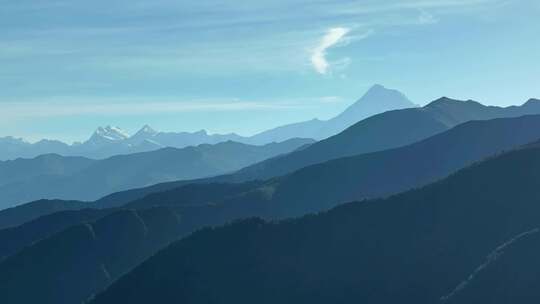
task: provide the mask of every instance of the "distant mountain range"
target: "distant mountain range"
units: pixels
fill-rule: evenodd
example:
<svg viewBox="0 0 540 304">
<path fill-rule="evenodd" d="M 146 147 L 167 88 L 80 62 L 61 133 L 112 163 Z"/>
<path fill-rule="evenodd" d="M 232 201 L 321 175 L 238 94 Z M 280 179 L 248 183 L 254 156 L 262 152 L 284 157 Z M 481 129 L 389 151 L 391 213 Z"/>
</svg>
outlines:
<svg viewBox="0 0 540 304">
<path fill-rule="evenodd" d="M 222 195 L 220 200 L 213 198 L 212 202 L 234 207 L 232 213 L 277 218 L 293 217 L 329 209 L 344 202 L 382 197 L 401 192 L 433 182 L 477 161 L 504 151 L 518 147 L 540 139 L 540 114 L 520 117 L 468 122 L 457 126 L 447 131 L 416 143 L 399 148 L 341 158 L 305 167 L 289 174 L 271 179 L 259 184 L 254 184 L 250 190 L 226 196 Z M 175 189 L 157 192 L 131 202 L 126 207 L 142 208 L 163 205 L 184 204 L 187 196 L 185 188 L 195 187 L 189 184 Z M 205 183 L 199 186 L 199 195 L 205 192 Z"/>
<path fill-rule="evenodd" d="M 282 302 L 345 303 L 356 302 L 379 303 L 535 303 L 540 299 L 535 264 L 540 265 L 540 220 L 537 203 L 540 193 L 540 100 L 532 99 L 521 106 L 491 107 L 474 102 L 441 98 L 425 106 L 389 111 L 363 119 L 339 133 L 317 142 L 310 139 L 295 139 L 259 146 L 229 141 L 183 148 L 166 148 L 96 160 L 83 157 L 50 155 L 0 162 L 0 203 L 10 204 L 11 198 L 87 197 L 89 201 L 120 189 L 131 189 L 114 193 L 92 202 L 53 200 L 41 200 L 0 211 L 0 302 L 13 303 L 170 303 L 278 303 Z M 100 128 L 85 145 L 107 149 L 117 144 L 138 147 L 153 145 L 159 133 L 147 127 L 131 137 L 118 128 Z M 365 95 L 382 96 L 382 91 L 396 97 L 399 93 L 376 86 Z M 258 219 L 244 220 L 254 217 L 273 220 L 270 224 Z"/>
<path fill-rule="evenodd" d="M 234 141 L 247 144 L 262 145 L 274 142 L 281 142 L 293 138 L 303 138 L 322 139 L 340 132 L 355 123 L 372 115 L 391 110 L 416 106 L 401 93 L 395 90 L 387 89 L 379 85 L 375 85 L 360 99 L 339 115 L 327 121 L 315 120 L 283 126 L 248 137 L 244 137 L 233 133 L 229 134 L 209 134 L 204 130 L 192 133 L 186 132 L 159 132 L 146 125 L 132 136 L 118 127 L 99 127 L 87 141 L 71 145 L 55 140 L 42 140 L 33 144 L 17 138 L 9 137 L 0 138 L 0 160 L 7 160 L 19 158 L 32 158 L 44 154 L 57 154 L 65 156 L 81 156 L 96 159 L 101 159 L 116 155 L 151 151 L 167 147 L 181 148 L 206 144 L 214 144 L 227 141 Z"/>
<path fill-rule="evenodd" d="M 321 120 L 315 119 L 308 121 L 281 126 L 255 135 L 250 140 L 257 143 L 265 142 L 280 141 L 293 137 L 313 138 L 317 140 L 321 140 L 341 132 L 350 126 L 364 119 L 377 114 L 392 110 L 417 107 L 404 94 L 396 90 L 386 88 L 380 85 L 374 85 L 358 100 L 344 111 L 335 117 L 328 120 Z"/>
<path fill-rule="evenodd" d="M 0 160 L 10 160 L 18 158 L 31 158 L 45 154 L 56 154 L 64 156 L 81 156 L 94 159 L 102 159 L 116 155 L 146 152 L 161 149 L 167 147 L 182 148 L 190 146 L 195 146 L 203 144 L 214 144 L 227 141 L 245 142 L 245 138 L 234 134 L 221 135 L 217 134 L 211 135 L 203 130 L 194 133 L 184 132 L 176 133 L 170 132 L 158 132 L 146 125 L 134 135 L 130 136 L 120 128 L 108 126 L 98 128 L 86 142 L 69 145 L 57 140 L 42 140 L 32 144 L 20 139 L 9 137 L 0 138 Z"/>
<path fill-rule="evenodd" d="M 540 100 L 531 99 L 521 106 L 502 107 L 486 106 L 472 100 L 464 101 L 455 100 L 444 97 L 432 102 L 424 107 L 390 111 L 373 116 L 358 122 L 339 134 L 320 141 L 302 150 L 247 167 L 234 174 L 234 179 L 238 181 L 257 179 L 265 179 L 286 174 L 307 166 L 338 158 L 395 148 L 413 143 L 444 131 L 462 123 L 473 120 L 482 120 L 536 114 L 540 114 Z"/>
<path fill-rule="evenodd" d="M 473 101 L 459 101 L 446 98 L 441 98 L 421 108 L 390 111 L 365 119 L 336 135 L 316 143 L 302 147 L 291 153 L 275 157 L 246 167 L 232 174 L 224 175 L 198 181 L 189 180 L 177 182 L 162 183 L 143 188 L 117 192 L 104 197 L 97 202 L 96 206 L 119 206 L 138 199 L 154 192 L 161 192 L 173 189 L 188 183 L 213 183 L 242 182 L 252 180 L 263 180 L 288 174 L 305 167 L 328 161 L 333 159 L 399 147 L 421 140 L 444 131 L 459 123 L 473 119 L 481 120 L 497 117 L 512 117 L 527 114 L 540 113 L 540 101 L 535 99 L 530 100 L 521 106 L 514 106 L 505 108 L 485 106 Z M 72 193 L 61 192 L 49 193 L 47 189 L 64 189 L 51 178 L 44 181 L 36 183 L 38 191 L 27 191 L 28 186 L 22 183 L 20 187 L 0 187 L 0 193 L 4 193 L 5 197 L 11 197 L 21 202 L 44 198 L 58 198 L 73 199 L 77 197 Z M 83 182 L 71 187 L 75 191 L 82 189 L 77 195 L 89 199 L 97 198 L 97 193 L 113 193 L 117 188 L 100 186 L 101 191 L 96 191 L 91 187 L 86 187 Z M 72 185 L 79 180 L 89 180 L 84 176 L 80 176 L 75 179 L 71 179 L 67 184 Z M 111 171 L 103 170 L 100 176 L 106 176 Z M 40 207 L 40 210 L 56 210 L 58 209 Z M 43 214 L 27 211 L 23 214 Z M 6 199 L 4 206 L 11 203 Z M 121 177 L 121 170 L 115 174 Z M 31 196 L 20 198 L 22 194 Z M 124 189 L 136 188 L 132 186 Z M 20 218 L 27 219 L 27 215 Z M 529 136 L 524 138 L 532 140 Z M 3 227 L 1 220 L 0 227 Z"/>
<path fill-rule="evenodd" d="M 540 115 L 469 122 L 420 142 L 397 149 L 343 158 L 307 167 L 292 174 L 266 181 L 231 184 L 216 183 L 190 184 L 168 191 L 154 193 L 118 209 L 67 211 L 51 214 L 17 227 L 0 230 L 0 268 L 0 280 L 8 282 L 0 287 L 2 299 L 8 301 L 14 299 L 30 302 L 40 299 L 47 302 L 62 303 L 80 302 L 111 284 L 136 265 L 170 242 L 205 226 L 215 226 L 246 217 L 283 218 L 314 212 L 320 212 L 347 201 L 387 195 L 403 190 L 421 186 L 450 174 L 470 164 L 503 151 L 515 149 L 540 138 Z M 481 197 L 488 192 L 490 178 L 503 182 L 509 177 L 517 188 L 502 189 L 503 185 L 495 184 L 497 195 L 485 197 L 486 204 L 494 197 L 510 204 L 516 203 L 503 194 L 515 195 L 522 185 L 526 189 L 537 189 L 536 181 L 521 182 L 521 177 L 513 174 L 537 174 L 540 159 L 527 159 L 522 162 L 508 164 L 515 167 L 510 175 L 501 177 L 501 169 L 483 170 L 481 176 L 459 173 L 447 179 L 454 182 L 459 175 L 467 178 L 458 185 L 449 181 L 444 191 L 426 195 L 420 192 L 403 202 L 397 201 L 390 206 L 404 206 L 397 209 L 382 207 L 385 212 L 365 215 L 347 211 L 333 211 L 328 214 L 351 214 L 345 218 L 328 219 L 334 224 L 341 222 L 347 226 L 361 220 L 362 236 L 374 233 L 373 242 L 384 240 L 390 235 L 379 236 L 380 231 L 395 232 L 405 228 L 413 230 L 410 237 L 425 224 L 436 223 L 437 217 L 430 213 L 421 212 L 423 207 L 435 204 L 433 211 L 439 216 L 446 214 L 442 206 L 449 208 L 457 204 L 464 208 L 472 208 L 473 203 L 460 195 L 462 191 Z M 179 243 L 195 249 L 190 261 L 198 261 L 198 254 L 206 258 L 211 250 L 214 257 L 209 265 L 224 266 L 230 255 L 216 254 L 215 248 L 244 247 L 251 242 L 249 235 L 260 236 L 252 226 L 234 225 L 244 232 L 231 241 L 228 235 L 220 235 L 208 242 L 203 238 L 201 243 L 190 238 Z M 158 287 L 138 270 L 121 279 L 118 284 L 132 284 L 130 278 L 135 276 L 150 288 L 163 288 L 167 292 L 158 294 L 156 300 L 161 302 L 176 301 L 183 293 L 169 293 L 167 282 L 187 279 L 190 285 L 193 278 L 180 269 L 170 277 L 162 277 L 160 267 L 155 269 L 163 286 Z M 398 250 L 378 251 L 375 243 L 361 260 L 369 264 L 368 254 L 380 254 L 384 257 L 391 253 L 400 256 Z M 130 298 L 131 294 L 122 294 L 121 287 L 114 286 L 110 292 L 96 300 L 117 299 L 121 295 Z M 295 246 L 302 246 L 303 238 L 297 244 L 294 239 L 298 231 L 287 228 L 289 224 L 285 223 L 275 227 L 284 227 Z M 330 229 L 323 236 L 341 240 L 339 232 L 322 225 L 321 230 Z M 300 229 L 315 240 L 319 238 L 320 229 L 312 228 Z M 234 277 L 231 296 L 238 295 L 235 271 L 220 274 Z M 356 244 L 363 244 L 364 237 L 358 237 L 355 229 L 347 239 Z M 177 244 L 164 251 L 180 257 L 191 251 L 176 251 Z M 410 238 L 401 239 L 399 232 L 394 240 L 396 246 L 410 244 Z M 271 237 L 265 240 L 284 250 L 290 245 L 287 237 L 279 247 Z M 460 228 L 458 221 L 461 211 L 449 211 L 448 215 L 456 218 L 456 229 Z M 212 279 L 220 282 L 219 275 L 212 272 L 208 287 L 214 288 Z M 22 293 L 20 286 L 36 286 L 31 293 Z M 147 290 L 145 286 L 139 295 L 148 303 Z M 308 259 L 316 254 L 310 250 L 302 254 Z M 380 200 L 357 205 L 378 205 Z M 333 251 L 333 245 L 325 243 L 321 246 Z M 148 261 L 161 261 L 162 253 Z M 479 206 L 477 212 L 489 210 L 486 206 Z M 519 195 L 520 200 L 537 197 Z M 237 266 L 242 274 L 249 268 Z M 531 170 L 523 168 L 530 160 Z M 302 222 L 320 217 L 308 216 Z M 262 221 L 256 221 L 254 226 L 265 225 Z M 529 151 L 534 145 L 517 151 Z M 474 172 L 477 165 L 464 172 Z M 197 243 L 206 248 L 200 252 Z M 422 205 L 417 210 L 411 204 Z M 477 190 L 474 185 L 485 185 Z M 390 275 L 384 272 L 380 279 Z M 273 257 L 286 257 L 281 253 Z M 533 155 L 540 155 L 536 148 Z M 190 288 L 189 292 L 199 293 Z"/>
<path fill-rule="evenodd" d="M 515 117 L 526 115 L 540 114 L 540 99 L 531 99 L 520 106 L 500 107 L 486 106 L 474 101 L 460 101 L 443 97 L 423 107 L 390 111 L 373 116 L 358 122 L 341 133 L 291 153 L 266 160 L 244 168 L 232 174 L 196 182 L 240 182 L 252 180 L 263 180 L 288 174 L 305 167 L 334 159 L 397 148 L 422 140 L 445 131 L 459 124 L 472 120 L 487 120 L 496 118 Z M 186 183 L 185 181 L 159 184 L 150 187 L 115 193 L 110 196 L 102 198 L 99 202 L 103 205 L 120 204 L 135 200 L 153 192 L 159 192 L 173 189 Z"/>
<path fill-rule="evenodd" d="M 279 223 L 266 223 L 258 219 L 248 220 L 215 229 L 205 229 L 169 246 L 120 279 L 89 303 L 102 304 L 125 302 L 134 303 L 363 303 L 451 303 L 455 304 L 476 303 L 538 303 L 540 283 L 536 268 L 540 265 L 540 149 L 536 147 L 511 152 L 473 166 L 432 185 L 385 199 L 344 205 L 329 212 Z"/>
<path fill-rule="evenodd" d="M 95 160 L 79 157 L 66 157 L 48 154 L 31 159 L 22 159 L 0 162 L 0 209 L 39 199 L 59 199 L 94 200 L 113 192 L 151 185 L 162 182 L 200 178 L 232 172 L 248 165 L 282 154 L 290 152 L 314 142 L 310 139 L 291 139 L 286 141 L 259 146 L 248 145 L 229 141 L 213 145 L 207 144 L 180 149 L 174 148 L 166 148 L 155 151 L 116 156 L 101 160 Z"/>
</svg>

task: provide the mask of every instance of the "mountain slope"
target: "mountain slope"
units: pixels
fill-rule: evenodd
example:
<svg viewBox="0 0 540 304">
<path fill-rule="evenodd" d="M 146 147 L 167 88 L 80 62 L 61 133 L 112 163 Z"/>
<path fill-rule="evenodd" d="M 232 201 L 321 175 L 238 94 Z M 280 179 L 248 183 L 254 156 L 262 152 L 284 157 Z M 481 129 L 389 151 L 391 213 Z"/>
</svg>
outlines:
<svg viewBox="0 0 540 304">
<path fill-rule="evenodd" d="M 55 154 L 45 154 L 32 159 L 25 159 L 21 158 L 10 161 L 0 161 L 0 186 L 12 183 L 18 182 L 45 175 L 69 175 L 86 168 L 95 163 L 97 161 L 81 157 L 65 157 Z"/>
<path fill-rule="evenodd" d="M 259 220 L 250 220 L 216 229 L 206 229 L 172 245 L 148 260 L 115 283 L 91 303 L 98 304 L 125 302 L 134 303 L 344 303 L 440 303 L 459 286 L 461 291 L 474 293 L 468 301 L 457 298 L 450 303 L 536 303 L 540 298 L 540 281 L 520 259 L 521 255 L 512 253 L 493 262 L 497 279 L 494 292 L 507 297 L 492 297 L 492 290 L 474 286 L 476 277 L 469 276 L 484 263 L 490 254 L 517 239 L 516 246 L 527 246 L 517 251 L 535 266 L 539 260 L 537 255 L 526 254 L 530 243 L 534 253 L 538 253 L 538 230 L 540 219 L 540 148 L 529 148 L 512 152 L 473 166 L 435 184 L 382 200 L 348 204 L 322 214 L 284 222 L 267 224 Z M 523 280 L 517 289 L 512 277 L 497 271 L 506 257 L 521 266 L 515 270 Z M 468 278 L 473 281 L 471 286 L 459 284 Z M 215 255 L 215 248 L 220 248 L 220 255 Z"/>
<path fill-rule="evenodd" d="M 0 160 L 13 160 L 19 158 L 34 158 L 43 154 L 56 154 L 64 156 L 77 156 L 95 159 L 101 159 L 110 157 L 116 155 L 121 155 L 152 151 L 166 147 L 182 148 L 204 144 L 215 144 L 232 140 L 233 141 L 248 143 L 245 137 L 234 134 L 209 134 L 203 130 L 191 133 L 187 132 L 158 132 L 152 129 L 148 126 L 145 126 L 133 136 L 129 136 L 126 132 L 117 127 L 106 126 L 97 128 L 90 138 L 82 143 L 75 143 L 70 145 L 56 140 L 44 140 L 34 143 L 30 143 L 18 138 L 8 137 L 0 138 Z"/>
<path fill-rule="evenodd" d="M 280 143 L 274 143 L 262 146 L 254 146 L 231 142 L 226 142 L 213 145 L 203 145 L 181 149 L 167 148 L 155 151 L 128 155 L 120 155 L 103 160 L 90 162 L 86 167 L 78 166 L 80 170 L 59 168 L 50 171 L 49 175 L 39 175 L 33 174 L 30 178 L 9 183 L 0 186 L 1 207 L 6 208 L 21 203 L 38 199 L 59 199 L 94 200 L 113 192 L 174 180 L 192 179 L 227 173 L 274 156 L 292 151 L 314 141 L 306 139 L 293 139 Z M 11 171 L 21 171 L 22 176 L 26 170 L 37 170 L 32 167 L 27 168 L 25 163 Z M 58 170 L 62 174 L 56 174 Z"/>
<path fill-rule="evenodd" d="M 0 140 L 0 160 L 13 160 L 19 158 L 32 158 L 44 154 L 55 154 L 68 155 L 70 148 L 70 146 L 62 142 L 53 140 L 43 140 L 32 144 L 23 140 L 23 139 L 11 137 L 2 137 Z"/>
<path fill-rule="evenodd" d="M 367 118 L 355 124 L 339 134 L 318 142 L 305 149 L 275 159 L 271 159 L 245 168 L 234 174 L 233 179 L 237 181 L 256 179 L 265 179 L 286 174 L 307 166 L 338 158 L 400 147 L 432 136 L 462 123 L 473 120 L 484 120 L 507 117 L 515 117 L 532 114 L 540 114 L 540 102 L 531 100 L 519 107 L 515 106 L 504 108 L 483 105 L 473 101 L 459 101 L 443 97 L 421 108 L 416 108 L 390 111 Z"/>
<path fill-rule="evenodd" d="M 0 299 L 3 303 L 79 303 L 112 282 L 160 248 L 180 235 L 183 225 L 179 216 L 172 210 L 165 208 L 157 208 L 142 211 L 120 210 L 97 220 L 72 226 L 21 251 L 17 254 L 9 257 L 0 263 L 1 272 Z M 31 287 L 32 291 L 28 293 L 27 287 Z"/>
<path fill-rule="evenodd" d="M 308 212 L 319 212 L 345 201 L 379 195 L 386 195 L 400 190 L 418 186 L 449 174 L 470 163 L 506 149 L 540 138 L 540 115 L 517 118 L 470 122 L 422 142 L 403 148 L 336 160 L 306 168 L 288 176 L 264 182 L 255 182 L 239 184 L 189 184 L 173 190 L 152 194 L 127 206 L 141 210 L 163 206 L 174 209 L 175 214 L 179 215 L 184 225 L 177 237 L 209 225 L 216 226 L 237 219 L 253 216 L 280 218 L 304 214 Z M 32 252 L 32 256 L 39 256 L 49 238 L 38 242 L 41 246 L 31 245 L 45 236 L 57 233 L 61 227 L 57 223 L 77 224 L 72 218 L 80 212 L 46 215 L 36 221 L 9 230 L 3 234 L 0 230 L 0 243 L 8 244 L 4 254 L 13 256 L 6 263 L 16 263 L 16 257 L 22 255 L 22 247 L 30 245 L 25 251 Z M 80 286 L 87 284 L 85 276 L 60 285 L 49 284 L 47 290 L 58 292 L 73 285 Z M 51 265 L 39 275 L 45 280 L 50 276 L 58 276 L 61 272 Z M 78 244 L 73 242 L 63 244 L 65 251 L 76 253 Z M 68 259 L 69 269 L 79 269 L 79 265 Z M 25 285 L 28 281 L 21 276 L 18 284 Z M 24 239 L 26 243 L 20 241 L 20 235 L 32 236 Z M 31 269 L 34 262 L 28 261 L 26 266 Z M 93 290 L 92 284 L 85 291 Z M 36 293 L 35 297 L 47 297 Z M 90 211 L 80 211 L 84 215 Z M 162 248 L 157 245 L 154 250 Z M 111 231 L 117 228 L 110 226 Z M 100 281 L 103 286 L 109 285 Z"/>
<path fill-rule="evenodd" d="M 379 85 L 375 85 L 360 99 L 339 115 L 327 121 L 314 119 L 310 121 L 295 123 L 279 127 L 248 137 L 241 136 L 233 133 L 227 134 L 209 134 L 204 130 L 193 132 L 159 132 L 146 125 L 132 136 L 119 128 L 110 126 L 99 127 L 87 141 L 70 145 L 57 141 L 44 140 L 34 144 L 10 137 L 0 138 L 0 160 L 5 160 L 23 157 L 32 158 L 42 154 L 49 154 L 53 153 L 65 156 L 80 156 L 101 159 L 122 154 L 128 154 L 151 151 L 166 147 L 182 148 L 204 144 L 216 144 L 222 142 L 231 141 L 259 145 L 284 141 L 294 138 L 311 138 L 322 139 L 340 132 L 349 126 L 369 116 L 390 110 L 415 106 L 404 95 L 397 91 L 387 89 Z"/>
<path fill-rule="evenodd" d="M 485 120 L 508 117 L 517 117 L 525 115 L 540 114 L 540 100 L 531 99 L 521 106 L 512 106 L 504 108 L 484 105 L 473 101 L 459 101 L 443 97 L 421 108 L 407 109 L 391 111 L 370 117 L 355 124 L 341 133 L 289 154 L 272 158 L 242 169 L 232 174 L 220 176 L 210 179 L 187 181 L 191 182 L 240 182 L 252 180 L 262 180 L 288 174 L 304 167 L 327 161 L 333 159 L 395 148 L 413 143 L 437 134 L 449 129 L 457 124 L 472 120 Z M 186 181 L 163 183 L 148 187 L 114 193 L 99 200 L 100 205 L 122 204 L 141 198 L 150 193 L 166 191 L 184 185 Z"/>
<path fill-rule="evenodd" d="M 353 125 L 359 121 L 377 114 L 383 113 L 388 111 L 416 107 L 404 94 L 394 89 L 388 89 L 381 85 L 374 85 L 359 100 L 350 106 L 344 111 L 337 116 L 327 121 L 327 124 L 324 129 L 324 134 L 322 135 L 324 138 L 338 133 Z"/>
<path fill-rule="evenodd" d="M 273 216 L 302 214 L 309 211 L 323 210 L 343 202 L 392 194 L 425 184 L 445 176 L 473 162 L 489 156 L 535 140 L 540 137 L 540 116 L 525 116 L 525 117 L 469 122 L 418 143 L 395 149 L 344 158 L 306 167 L 291 174 L 262 183 L 254 184 L 243 188 L 245 193 L 251 187 L 250 202 L 245 201 L 245 197 L 227 197 L 220 200 L 218 196 L 212 198 L 213 202 L 235 202 L 241 206 L 248 204 L 247 210 L 257 207 L 271 206 L 271 211 L 257 210 L 251 214 Z M 226 184 L 230 180 L 234 180 L 230 175 L 213 178 L 191 181 L 164 183 L 149 187 L 116 193 L 94 202 L 91 206 L 98 208 L 120 206 L 137 200 L 137 208 L 152 206 L 157 203 L 170 204 L 183 200 L 181 196 L 191 193 L 190 186 L 205 192 L 205 184 L 216 183 Z M 29 218 L 24 214 L 30 211 L 20 210 L 20 218 Z M 185 185 L 202 183 L 201 187 Z M 270 188 L 272 195 L 267 195 Z M 145 201 L 147 195 L 152 197 Z M 6 226 L 0 222 L 0 227 Z M 16 210 L 11 214 L 18 214 Z"/>
<path fill-rule="evenodd" d="M 88 208 L 91 204 L 87 202 L 58 200 L 38 200 L 26 204 L 2 210 L 0 210 L 0 229 L 3 229 L 20 225 L 38 218 L 42 216 L 62 211 L 77 210 Z"/>
<path fill-rule="evenodd" d="M 123 209 L 147 209 L 161 206 L 174 207 L 176 214 L 181 215 L 183 223 L 190 226 L 192 230 L 185 229 L 189 232 L 207 225 L 215 225 L 236 218 L 225 212 L 219 212 L 224 209 L 217 204 L 212 203 L 228 198 L 240 195 L 262 184 L 262 182 L 251 182 L 239 184 L 191 184 L 174 191 L 174 199 L 168 200 L 158 194 L 151 195 L 142 200 L 132 202 Z M 45 214 L 38 218 L 15 227 L 0 230 L 0 260 L 16 253 L 22 249 L 59 232 L 71 226 L 86 222 L 95 220 L 119 210 L 114 208 L 98 209 L 89 209 L 96 206 L 94 203 L 64 202 L 69 206 L 77 206 L 80 210 L 60 210 L 51 214 Z M 45 202 L 45 206 L 61 203 L 56 201 L 35 202 L 36 204 Z"/>
<path fill-rule="evenodd" d="M 114 209 L 81 209 L 77 210 L 64 210 L 45 216 L 38 218 L 23 225 L 0 230 L 0 260 L 10 256 L 18 252 L 22 249 L 63 230 L 71 226 L 87 222 L 96 220 L 115 211 Z"/>
<path fill-rule="evenodd" d="M 339 133 L 355 123 L 373 115 L 392 110 L 416 107 L 404 94 L 396 90 L 388 89 L 380 85 L 374 85 L 357 101 L 335 117 L 325 121 L 316 119 L 308 121 L 290 124 L 282 126 L 262 132 L 253 136 L 249 139 L 251 143 L 262 143 L 276 141 L 281 141 L 293 137 L 299 137 L 312 138 L 320 140 Z"/>
<path fill-rule="evenodd" d="M 237 196 L 222 201 L 223 204 L 234 206 L 232 213 L 250 209 L 253 215 L 275 218 L 302 215 L 311 212 L 318 212 L 348 201 L 385 196 L 403 191 L 435 181 L 486 157 L 535 141 L 540 137 L 540 114 L 520 117 L 468 122 L 422 141 L 400 148 L 337 159 L 303 168 L 288 175 L 272 179 L 252 190 L 249 196 Z M 175 190 L 155 193 L 154 201 L 169 201 L 175 197 Z"/>
</svg>

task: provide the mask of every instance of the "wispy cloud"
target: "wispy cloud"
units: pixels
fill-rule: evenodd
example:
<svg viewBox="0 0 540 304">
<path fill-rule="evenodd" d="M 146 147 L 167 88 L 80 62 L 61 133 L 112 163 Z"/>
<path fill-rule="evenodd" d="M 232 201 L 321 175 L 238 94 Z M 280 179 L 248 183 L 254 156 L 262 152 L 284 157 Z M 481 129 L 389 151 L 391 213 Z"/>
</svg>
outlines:
<svg viewBox="0 0 540 304">
<path fill-rule="evenodd" d="M 335 45 L 339 42 L 350 32 L 350 28 L 338 27 L 334 28 L 330 28 L 327 32 L 323 37 L 318 45 L 313 49 L 311 57 L 311 61 L 313 66 L 318 73 L 322 74 L 326 74 L 331 64 L 327 61 L 326 54 L 327 49 L 328 49 Z"/>
</svg>

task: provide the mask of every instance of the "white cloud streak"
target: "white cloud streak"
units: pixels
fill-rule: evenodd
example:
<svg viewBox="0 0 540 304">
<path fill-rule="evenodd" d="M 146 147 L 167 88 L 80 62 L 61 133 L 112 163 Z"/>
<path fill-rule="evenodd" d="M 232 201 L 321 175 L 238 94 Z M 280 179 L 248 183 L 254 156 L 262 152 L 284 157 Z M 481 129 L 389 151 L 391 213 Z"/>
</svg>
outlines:
<svg viewBox="0 0 540 304">
<path fill-rule="evenodd" d="M 340 42 L 350 31 L 350 28 L 339 27 L 330 28 L 327 32 L 323 37 L 319 43 L 312 51 L 311 62 L 316 71 L 321 74 L 326 74 L 331 64 L 327 61 L 326 54 L 327 49 L 328 49 Z"/>
</svg>

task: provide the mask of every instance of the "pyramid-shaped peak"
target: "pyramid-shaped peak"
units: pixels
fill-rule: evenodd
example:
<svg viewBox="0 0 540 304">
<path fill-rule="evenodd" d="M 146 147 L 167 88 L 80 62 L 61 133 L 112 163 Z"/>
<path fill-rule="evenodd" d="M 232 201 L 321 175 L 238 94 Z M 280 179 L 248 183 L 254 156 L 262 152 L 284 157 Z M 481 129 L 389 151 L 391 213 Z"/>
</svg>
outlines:
<svg viewBox="0 0 540 304">
<path fill-rule="evenodd" d="M 400 109 L 417 107 L 404 94 L 397 90 L 387 88 L 379 84 L 376 84 L 371 87 L 361 98 L 351 105 L 343 112 L 331 120 L 333 124 L 344 126 L 349 126 L 359 121 L 371 116 L 388 111 Z"/>
<path fill-rule="evenodd" d="M 393 89 L 386 88 L 385 86 L 379 84 L 375 84 L 367 90 L 367 92 L 352 106 L 359 106 L 376 105 L 380 105 L 384 106 L 388 108 L 387 110 L 401 108 L 414 107 L 415 105 L 401 92 L 397 90 Z"/>
<path fill-rule="evenodd" d="M 136 133 L 139 134 L 157 134 L 158 132 L 147 124 L 146 124 Z"/>
<path fill-rule="evenodd" d="M 400 92 L 396 90 L 387 88 L 384 86 L 380 84 L 376 84 L 372 86 L 367 90 L 366 95 L 368 94 L 379 93 L 398 92 Z"/>
<path fill-rule="evenodd" d="M 380 84 L 375 84 L 368 90 L 385 90 L 388 89 L 384 86 Z"/>
<path fill-rule="evenodd" d="M 404 107 L 411 107 L 415 105 L 402 93 L 398 90 L 386 88 L 385 86 L 379 84 L 375 84 L 369 88 L 365 94 L 356 103 L 389 103 L 395 106 Z"/>
</svg>

